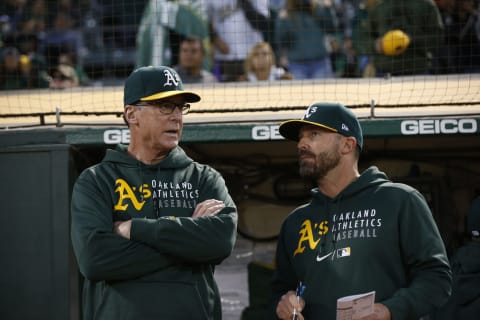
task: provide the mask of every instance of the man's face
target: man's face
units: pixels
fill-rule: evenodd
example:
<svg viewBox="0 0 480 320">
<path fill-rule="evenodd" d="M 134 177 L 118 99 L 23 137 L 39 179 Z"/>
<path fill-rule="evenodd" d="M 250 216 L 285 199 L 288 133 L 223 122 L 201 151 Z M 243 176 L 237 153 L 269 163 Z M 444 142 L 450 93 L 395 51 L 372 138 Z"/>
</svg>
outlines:
<svg viewBox="0 0 480 320">
<path fill-rule="evenodd" d="M 310 179 L 317 181 L 323 178 L 333 169 L 339 164 L 341 155 L 340 154 L 340 144 L 342 136 L 336 133 L 311 125 L 306 125 L 301 128 L 299 135 L 299 141 L 297 146 L 299 155 L 300 176 L 303 178 Z"/>
<path fill-rule="evenodd" d="M 179 54 L 179 63 L 181 67 L 188 68 L 194 68 L 201 67 L 204 59 L 204 55 L 202 49 L 200 41 L 185 41 L 181 43 Z"/>
<path fill-rule="evenodd" d="M 136 117 L 137 121 L 135 130 L 137 131 L 143 143 L 160 152 L 168 152 L 176 147 L 179 143 L 181 137 L 183 126 L 183 118 L 182 111 L 177 107 L 169 114 L 165 114 L 161 112 L 159 106 L 152 105 L 148 106 L 135 107 Z M 166 102 L 175 104 L 179 106 L 185 104 L 185 98 L 181 96 L 175 96 L 159 100 L 158 103 Z"/>
</svg>

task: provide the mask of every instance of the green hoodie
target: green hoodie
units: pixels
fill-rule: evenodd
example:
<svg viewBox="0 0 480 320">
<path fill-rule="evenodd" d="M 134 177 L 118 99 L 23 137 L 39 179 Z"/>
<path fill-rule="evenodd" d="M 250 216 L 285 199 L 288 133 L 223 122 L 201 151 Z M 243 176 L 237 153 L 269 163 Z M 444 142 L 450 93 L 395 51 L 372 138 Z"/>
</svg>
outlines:
<svg viewBox="0 0 480 320">
<path fill-rule="evenodd" d="M 300 280 L 306 287 L 304 294 L 306 305 L 302 313 L 306 319 L 334 320 L 336 316 L 336 300 L 341 297 L 376 290 L 376 301 L 384 304 L 390 309 L 393 320 L 416 319 L 444 303 L 450 294 L 451 284 L 451 273 L 443 243 L 431 213 L 422 195 L 410 186 L 389 181 L 386 176 L 375 167 L 371 167 L 333 199 L 321 194 L 318 188 L 312 190 L 312 201 L 292 211 L 283 223 L 277 247 L 276 268 L 273 280 L 274 306 L 286 291 L 295 289 Z"/>
<path fill-rule="evenodd" d="M 124 145 L 108 151 L 101 163 L 85 170 L 78 179 L 74 187 L 71 206 L 72 220 L 71 233 L 73 246 L 80 270 L 85 277 L 83 294 L 84 318 L 89 320 L 98 319 L 221 319 L 221 307 L 219 293 L 214 277 L 214 266 L 230 255 L 236 238 L 237 215 L 236 208 L 220 174 L 211 167 L 197 163 L 188 157 L 180 147 L 172 150 L 169 156 L 157 165 L 146 165 L 129 156 Z M 191 219 L 196 204 L 212 198 L 224 201 L 226 207 L 215 216 Z M 131 240 L 120 237 L 113 232 L 113 221 L 132 219 Z"/>
</svg>

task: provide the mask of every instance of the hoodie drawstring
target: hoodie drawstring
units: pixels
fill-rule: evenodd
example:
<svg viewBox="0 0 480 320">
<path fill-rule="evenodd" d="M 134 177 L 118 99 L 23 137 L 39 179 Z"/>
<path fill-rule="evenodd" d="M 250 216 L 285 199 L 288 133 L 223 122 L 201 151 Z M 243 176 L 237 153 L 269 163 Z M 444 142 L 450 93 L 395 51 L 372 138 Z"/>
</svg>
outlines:
<svg viewBox="0 0 480 320">
<path fill-rule="evenodd" d="M 139 195 L 139 199 L 141 203 L 145 201 L 143 187 L 145 183 L 144 180 L 144 176 L 143 167 L 142 165 L 139 161 L 137 164 L 137 168 L 139 172 L 140 182 L 140 187 L 138 191 Z M 159 201 L 157 196 L 152 194 L 153 195 L 151 197 L 153 202 L 153 206 L 155 211 L 155 216 L 158 220 L 159 216 Z M 152 193 L 153 193 L 157 192 L 154 190 L 152 190 Z M 157 172 L 161 171 L 158 167 Z"/>
</svg>

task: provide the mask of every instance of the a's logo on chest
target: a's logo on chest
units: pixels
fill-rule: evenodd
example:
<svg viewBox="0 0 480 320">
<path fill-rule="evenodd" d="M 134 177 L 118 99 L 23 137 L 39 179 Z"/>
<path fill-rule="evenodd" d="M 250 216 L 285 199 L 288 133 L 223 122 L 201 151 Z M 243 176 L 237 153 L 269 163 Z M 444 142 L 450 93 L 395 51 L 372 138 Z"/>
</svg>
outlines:
<svg viewBox="0 0 480 320">
<path fill-rule="evenodd" d="M 312 224 L 312 222 L 308 219 L 302 223 L 301 229 L 299 232 L 300 236 L 297 247 L 293 254 L 294 256 L 298 254 L 303 252 L 306 248 L 308 246 L 310 250 L 314 250 L 317 246 L 321 239 L 321 237 L 328 233 L 329 229 L 328 225 L 328 221 L 320 221 L 322 222 Z"/>
<path fill-rule="evenodd" d="M 114 207 L 114 211 L 126 211 L 129 205 L 132 204 L 137 211 L 141 210 L 145 203 L 145 199 L 151 197 L 151 192 L 149 189 L 147 184 L 144 184 L 139 187 L 131 186 L 123 179 L 117 179 L 115 182 L 115 192 L 119 195 L 118 200 Z"/>
</svg>

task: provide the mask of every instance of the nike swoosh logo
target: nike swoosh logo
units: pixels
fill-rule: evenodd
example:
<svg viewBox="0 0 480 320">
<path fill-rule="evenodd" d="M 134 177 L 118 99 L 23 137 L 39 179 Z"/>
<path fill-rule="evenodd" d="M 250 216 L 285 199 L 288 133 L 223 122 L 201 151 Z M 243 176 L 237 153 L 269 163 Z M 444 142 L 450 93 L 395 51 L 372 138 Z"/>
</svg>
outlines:
<svg viewBox="0 0 480 320">
<path fill-rule="evenodd" d="M 321 256 L 321 257 L 317 255 L 316 260 L 318 262 L 322 261 L 327 258 L 333 254 L 333 252 L 331 252 L 323 256 Z"/>
</svg>

